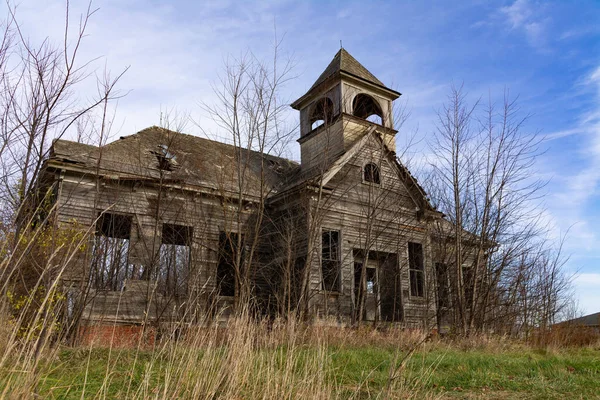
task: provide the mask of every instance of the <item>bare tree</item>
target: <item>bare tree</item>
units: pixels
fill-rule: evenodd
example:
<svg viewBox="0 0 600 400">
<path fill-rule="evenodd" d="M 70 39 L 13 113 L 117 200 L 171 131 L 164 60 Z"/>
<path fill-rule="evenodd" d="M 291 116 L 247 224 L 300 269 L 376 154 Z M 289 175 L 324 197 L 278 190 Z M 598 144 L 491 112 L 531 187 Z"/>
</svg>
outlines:
<svg viewBox="0 0 600 400">
<path fill-rule="evenodd" d="M 432 163 L 432 178 L 427 180 L 431 193 L 439 208 L 447 217 L 438 226 L 439 247 L 438 254 L 440 261 L 450 266 L 451 291 L 454 325 L 462 334 L 493 328 L 508 315 L 508 308 L 517 313 L 529 313 L 529 305 L 523 304 L 521 309 L 515 309 L 517 297 L 529 296 L 528 291 L 517 293 L 516 287 L 524 288 L 533 283 L 537 275 L 549 268 L 558 273 L 562 258 L 559 251 L 555 257 L 549 257 L 545 239 L 545 232 L 540 223 L 541 207 L 539 200 L 545 183 L 535 177 L 535 161 L 540 152 L 541 138 L 534 134 L 524 134 L 523 129 L 528 116 L 521 116 L 518 103 L 505 92 L 502 104 L 499 108 L 490 100 L 485 108 L 480 107 L 480 101 L 469 104 L 462 88 L 452 87 L 448 102 L 439 114 L 438 128 L 431 147 L 439 158 Z M 563 291 L 562 287 L 566 282 L 551 281 L 544 289 L 555 294 L 546 296 L 554 298 Z M 545 315 L 543 325 L 553 318 L 549 315 Z"/>
<path fill-rule="evenodd" d="M 282 62 L 280 54 L 281 42 L 276 39 L 270 64 L 262 62 L 251 51 L 238 59 L 229 58 L 226 62 L 224 74 L 213 88 L 218 100 L 214 105 L 202 104 L 202 110 L 218 125 L 218 133 L 235 148 L 233 171 L 223 167 L 220 190 L 223 201 L 223 216 L 227 222 L 225 228 L 226 241 L 233 250 L 233 267 L 235 278 L 235 300 L 236 310 L 245 310 L 255 299 L 253 279 L 256 273 L 254 268 L 260 256 L 258 247 L 263 235 L 261 231 L 264 224 L 266 200 L 272 189 L 272 183 L 267 181 L 271 171 L 280 167 L 269 155 L 281 154 L 296 127 L 287 126 L 284 118 L 289 106 L 281 97 L 281 89 L 291 77 L 292 64 L 290 60 Z"/>
<path fill-rule="evenodd" d="M 96 59 L 81 61 L 79 56 L 89 22 L 96 10 L 89 4 L 73 33 L 68 1 L 65 10 L 64 35 L 58 45 L 48 38 L 37 44 L 31 41 L 19 22 L 15 7 L 7 3 L 8 15 L 2 26 L 3 38 L 0 42 L 0 190 L 1 217 L 7 234 L 3 236 L 3 254 L 1 275 L 2 293 L 12 290 L 13 295 L 31 299 L 23 310 L 19 310 L 19 320 L 24 326 L 33 322 L 25 316 L 32 310 L 36 310 L 34 319 L 46 318 L 52 311 L 48 308 L 64 289 L 62 279 L 67 264 L 71 264 L 79 252 L 76 243 L 81 247 L 89 234 L 88 227 L 78 227 L 79 231 L 69 242 L 55 216 L 57 210 L 56 199 L 60 177 L 54 184 L 42 171 L 53 141 L 74 132 L 82 121 L 92 121 L 103 132 L 108 121 L 107 112 L 110 102 L 119 96 L 114 87 L 124 72 L 112 78 L 108 72 L 96 74 L 92 66 Z M 84 83 L 95 79 L 97 86 L 97 94 L 84 101 L 80 91 Z M 42 333 L 38 342 L 43 344 L 47 334 Z"/>
<path fill-rule="evenodd" d="M 112 79 L 108 73 L 97 77 L 98 89 L 97 96 L 86 102 L 82 101 L 77 92 L 84 81 L 95 78 L 89 68 L 95 60 L 79 61 L 79 54 L 90 19 L 96 11 L 90 2 L 85 13 L 81 16 L 73 39 L 68 4 L 66 10 L 63 43 L 56 46 L 48 37 L 39 45 L 32 43 L 18 22 L 15 6 L 8 5 L 9 16 L 4 26 L 4 39 L 2 43 L 0 62 L 1 73 L 0 106 L 3 115 L 0 134 L 2 142 L 1 153 L 2 157 L 1 198 L 4 207 L 14 214 L 27 207 L 26 200 L 35 197 L 37 191 L 35 178 L 40 171 L 52 141 L 62 137 L 68 132 L 75 129 L 77 124 L 97 108 L 106 109 L 103 105 L 116 97 L 115 85 L 123 73 Z M 22 228 L 18 222 L 17 233 Z"/>
</svg>

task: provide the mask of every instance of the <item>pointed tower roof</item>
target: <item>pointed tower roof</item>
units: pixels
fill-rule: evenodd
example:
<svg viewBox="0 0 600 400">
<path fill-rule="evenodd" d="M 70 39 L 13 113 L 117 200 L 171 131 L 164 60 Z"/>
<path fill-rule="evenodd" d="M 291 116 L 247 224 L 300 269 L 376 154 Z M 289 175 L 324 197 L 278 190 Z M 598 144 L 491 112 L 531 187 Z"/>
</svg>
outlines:
<svg viewBox="0 0 600 400">
<path fill-rule="evenodd" d="M 379 86 L 386 86 L 379 80 L 342 47 L 336 54 L 333 59 L 309 90 L 311 90 L 319 85 L 333 75 L 339 72 L 343 71 L 361 79 Z"/>
<path fill-rule="evenodd" d="M 349 53 L 342 47 L 335 55 L 333 59 L 306 93 L 291 105 L 295 108 L 318 87 L 325 82 L 334 77 L 343 76 L 350 77 L 375 86 L 391 94 L 395 98 L 400 97 L 400 93 L 388 88 Z"/>
</svg>

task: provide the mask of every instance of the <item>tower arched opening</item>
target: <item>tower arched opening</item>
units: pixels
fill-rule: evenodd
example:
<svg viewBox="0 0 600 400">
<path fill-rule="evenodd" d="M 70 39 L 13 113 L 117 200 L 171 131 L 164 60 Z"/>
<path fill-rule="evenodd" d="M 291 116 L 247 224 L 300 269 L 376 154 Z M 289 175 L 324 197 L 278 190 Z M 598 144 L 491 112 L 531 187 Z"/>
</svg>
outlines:
<svg viewBox="0 0 600 400">
<path fill-rule="evenodd" d="M 322 125 L 331 123 L 333 120 L 333 116 L 334 108 L 332 100 L 327 97 L 324 97 L 316 102 L 313 107 L 310 119 L 311 131 Z"/>
<path fill-rule="evenodd" d="M 366 94 L 358 94 L 353 101 L 353 115 L 371 122 L 381 125 L 383 125 L 383 113 L 380 106 L 376 100 L 370 96 Z"/>
</svg>

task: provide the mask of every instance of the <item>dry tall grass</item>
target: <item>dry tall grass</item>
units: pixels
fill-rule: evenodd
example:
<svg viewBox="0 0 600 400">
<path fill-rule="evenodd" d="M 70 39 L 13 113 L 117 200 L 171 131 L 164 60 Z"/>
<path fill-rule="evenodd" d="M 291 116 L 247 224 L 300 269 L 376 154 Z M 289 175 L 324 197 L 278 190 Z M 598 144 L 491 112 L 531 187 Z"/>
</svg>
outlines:
<svg viewBox="0 0 600 400">
<path fill-rule="evenodd" d="M 481 336 L 450 341 L 428 336 L 426 332 L 391 327 L 376 329 L 365 326 L 358 329 L 320 324 L 307 324 L 293 319 L 256 321 L 246 314 L 229 320 L 225 326 L 207 323 L 196 326 L 177 325 L 178 329 L 149 344 L 142 335 L 133 348 L 121 349 L 117 340 L 97 347 L 93 342 L 68 350 L 77 356 L 77 368 L 71 380 L 66 378 L 56 383 L 49 382 L 49 376 L 64 363 L 61 353 L 66 348 L 60 336 L 67 328 L 63 322 L 64 300 L 60 295 L 61 277 L 73 256 L 85 244 L 85 235 L 78 234 L 57 241 L 40 232 L 19 245 L 19 252 L 2 250 L 1 268 L 2 288 L 0 303 L 0 393 L 3 398 L 40 398 L 59 393 L 69 398 L 129 398 L 133 399 L 168 398 L 280 399 L 287 398 L 333 399 L 338 398 L 430 398 L 437 395 L 427 386 L 441 359 L 411 367 L 411 374 L 406 370 L 415 350 L 426 351 L 433 349 L 482 349 L 501 352 L 516 344 L 509 337 Z M 385 363 L 360 372 L 352 382 L 343 381 L 339 363 L 332 362 L 337 352 L 344 349 L 369 349 L 357 355 L 368 358 L 370 349 L 385 349 L 389 355 Z M 34 265 L 37 271 L 29 297 L 14 298 L 10 277 L 18 276 L 19 269 Z M 371 378 L 377 368 L 380 377 L 381 368 L 385 368 L 386 382 L 373 383 Z M 41 251 L 38 246 L 49 246 Z"/>
<path fill-rule="evenodd" d="M 426 376 L 432 372 L 432 366 L 423 366 L 424 380 L 405 380 L 402 375 L 405 362 L 410 355 L 409 349 L 422 341 L 422 335 L 416 332 L 404 334 L 399 330 L 383 333 L 372 330 L 360 330 L 302 325 L 294 321 L 258 322 L 243 316 L 229 321 L 227 326 L 189 329 L 177 340 L 166 338 L 149 349 L 140 341 L 137 349 L 105 348 L 101 352 L 92 346 L 78 348 L 78 355 L 84 381 L 70 382 L 67 391 L 71 397 L 90 398 L 125 398 L 138 399 L 161 398 L 190 398 L 259 399 L 302 398 L 319 399 L 342 398 L 360 398 L 369 393 L 369 371 L 364 371 L 364 380 L 351 387 L 339 382 L 331 360 L 332 350 L 338 347 L 373 346 L 394 346 L 398 350 L 390 364 L 389 381 L 384 390 L 371 392 L 376 398 L 412 398 L 422 391 Z M 47 344 L 36 358 L 31 353 L 36 349 L 23 343 L 2 343 L 2 350 L 7 362 L 1 367 L 2 398 L 31 398 L 48 395 L 54 389 L 65 392 L 65 388 L 48 388 L 44 380 L 60 362 L 61 345 Z M 3 324 L 4 333 L 10 335 L 10 324 Z M 97 368 L 103 368 L 102 379 L 98 381 Z"/>
</svg>

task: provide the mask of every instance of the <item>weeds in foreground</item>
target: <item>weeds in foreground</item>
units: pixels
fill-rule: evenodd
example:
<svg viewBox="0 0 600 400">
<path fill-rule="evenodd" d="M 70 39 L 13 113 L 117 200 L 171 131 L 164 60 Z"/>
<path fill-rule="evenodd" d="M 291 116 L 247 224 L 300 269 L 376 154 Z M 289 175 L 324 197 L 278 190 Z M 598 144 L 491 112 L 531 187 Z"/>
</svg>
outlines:
<svg viewBox="0 0 600 400">
<path fill-rule="evenodd" d="M 36 363 L 25 369 L 21 360 L 29 359 L 24 353 L 30 350 L 24 345 L 10 356 L 11 363 L 0 370 L 1 393 L 4 398 L 181 398 L 268 399 L 272 398 L 359 399 L 367 398 L 394 399 L 498 396 L 506 398 L 594 398 L 600 389 L 600 349 L 597 345 L 575 349 L 537 349 L 504 337 L 484 337 L 450 341 L 428 336 L 420 332 L 392 328 L 385 330 L 339 328 L 301 324 L 294 321 L 257 322 L 245 317 L 229 320 L 228 325 L 189 329 L 176 340 L 167 338 L 150 346 L 124 347 L 114 346 L 102 347 L 93 345 L 74 347 L 47 346 Z"/>
</svg>

